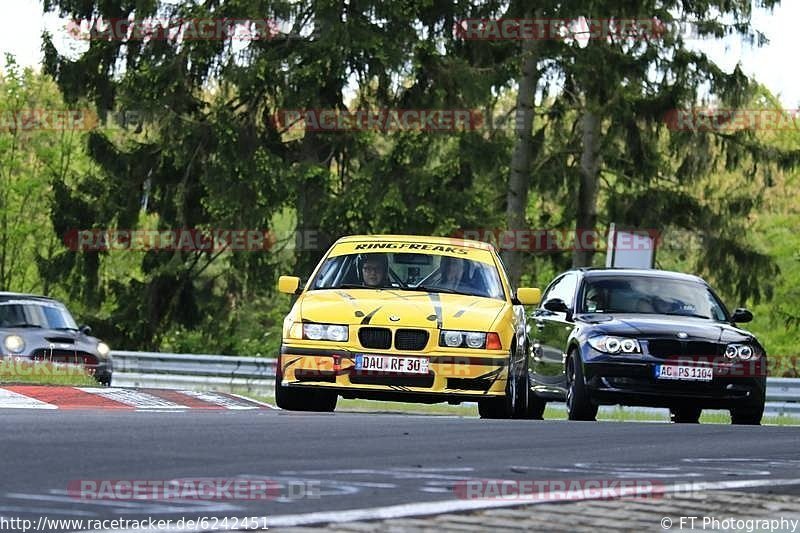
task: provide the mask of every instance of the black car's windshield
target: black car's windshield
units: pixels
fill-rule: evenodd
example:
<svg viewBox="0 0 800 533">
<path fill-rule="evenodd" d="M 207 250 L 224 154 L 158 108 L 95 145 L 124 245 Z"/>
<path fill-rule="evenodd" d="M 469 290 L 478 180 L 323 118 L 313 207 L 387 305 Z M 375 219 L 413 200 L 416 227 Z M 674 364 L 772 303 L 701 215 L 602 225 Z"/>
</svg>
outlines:
<svg viewBox="0 0 800 533">
<path fill-rule="evenodd" d="M 471 295 L 491 298 L 504 299 L 504 292 L 496 266 L 482 261 L 450 256 L 422 253 L 373 253 L 336 255 L 327 259 L 323 264 L 309 286 L 310 290 L 359 288 L 392 289 Z"/>
<path fill-rule="evenodd" d="M 705 284 L 688 280 L 674 279 L 651 276 L 607 277 L 590 278 L 586 280 L 582 294 L 580 313 L 625 313 L 656 314 L 702 318 L 723 321 L 727 319 L 723 306 Z"/>
<path fill-rule="evenodd" d="M 33 301 L 16 300 L 0 302 L 0 327 L 13 328 L 38 328 L 72 330 L 77 330 L 77 324 L 66 308 L 56 303 Z"/>
</svg>

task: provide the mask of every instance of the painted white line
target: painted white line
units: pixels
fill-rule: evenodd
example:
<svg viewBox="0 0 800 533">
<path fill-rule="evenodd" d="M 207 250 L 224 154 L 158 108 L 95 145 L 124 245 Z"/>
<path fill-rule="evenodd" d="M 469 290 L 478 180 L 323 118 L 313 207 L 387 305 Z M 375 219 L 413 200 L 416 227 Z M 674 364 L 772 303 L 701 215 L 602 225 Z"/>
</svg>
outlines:
<svg viewBox="0 0 800 533">
<path fill-rule="evenodd" d="M 465 499 L 415 503 L 345 511 L 319 512 L 294 515 L 282 515 L 267 517 L 267 524 L 271 527 L 288 527 L 327 523 L 337 523 L 367 520 L 381 520 L 419 516 L 435 515 L 454 512 L 460 512 L 534 504 L 551 503 L 555 502 L 562 503 L 590 500 L 597 498 L 566 491 L 553 491 L 546 496 L 532 495 L 528 498 L 469 500 Z M 800 478 L 795 479 L 749 480 L 714 482 L 698 482 L 672 485 L 653 488 L 650 494 L 663 494 L 693 492 L 709 490 L 724 490 L 786 485 L 800 485 Z M 619 488 L 619 497 L 629 497 L 642 496 L 640 487 Z"/>
<path fill-rule="evenodd" d="M 270 527 L 286 527 L 307 526 L 358 521 L 372 521 L 435 515 L 457 512 L 476 511 L 488 509 L 557 502 L 564 503 L 592 500 L 599 498 L 566 491 L 553 491 L 545 497 L 534 495 L 528 498 L 515 497 L 514 499 L 470 500 L 465 499 L 415 503 L 350 510 L 305 513 L 252 518 L 260 524 Z M 619 497 L 645 497 L 649 495 L 696 492 L 714 490 L 729 490 L 765 487 L 800 485 L 800 478 L 792 479 L 769 479 L 681 483 L 654 488 L 646 495 L 642 494 L 641 487 L 620 487 L 618 491 Z M 161 529 L 157 531 L 176 531 L 198 533 L 214 531 L 232 530 L 218 525 L 215 529 L 199 528 L 177 528 Z M 156 533 L 154 529 L 129 529 L 127 530 L 101 530 L 94 533 Z"/>
<path fill-rule="evenodd" d="M 138 409 L 189 409 L 189 407 L 172 402 L 138 390 L 119 388 L 79 388 L 79 390 L 100 396 L 123 404 L 132 406 Z"/>
<path fill-rule="evenodd" d="M 180 390 L 180 393 L 220 407 L 223 407 L 230 410 L 250 410 L 257 409 L 259 408 L 248 399 L 246 405 L 229 396 L 210 391 L 200 392 L 202 391 Z"/>
<path fill-rule="evenodd" d="M 0 409 L 7 408 L 30 409 L 58 409 L 57 406 L 3 388 L 0 388 Z"/>
<path fill-rule="evenodd" d="M 277 406 L 264 402 L 253 399 L 243 395 L 232 393 L 228 393 L 232 396 L 263 406 L 267 407 L 274 410 L 281 410 Z"/>
</svg>

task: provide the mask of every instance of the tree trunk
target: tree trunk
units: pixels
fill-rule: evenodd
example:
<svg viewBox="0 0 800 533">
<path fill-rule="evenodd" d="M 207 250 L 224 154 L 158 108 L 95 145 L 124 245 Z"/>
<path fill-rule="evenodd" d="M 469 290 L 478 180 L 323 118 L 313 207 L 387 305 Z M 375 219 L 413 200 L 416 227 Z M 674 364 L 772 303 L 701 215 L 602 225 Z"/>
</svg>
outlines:
<svg viewBox="0 0 800 533">
<path fill-rule="evenodd" d="M 528 193 L 531 181 L 530 171 L 532 150 L 532 135 L 535 91 L 538 83 L 537 58 L 535 51 L 535 41 L 531 39 L 523 41 L 523 64 L 516 101 L 515 127 L 515 143 L 512 157 L 506 197 L 506 224 L 509 231 L 527 230 L 526 212 L 528 201 Z M 507 267 L 512 286 L 518 286 L 522 272 L 523 255 L 521 250 L 505 249 L 501 254 Z"/>
<path fill-rule="evenodd" d="M 600 157 L 600 119 L 597 113 L 590 109 L 586 109 L 582 118 L 582 148 L 576 220 L 575 248 L 573 254 L 573 267 L 591 266 L 596 247 L 594 240 L 597 220 L 597 200 L 599 181 Z"/>
</svg>

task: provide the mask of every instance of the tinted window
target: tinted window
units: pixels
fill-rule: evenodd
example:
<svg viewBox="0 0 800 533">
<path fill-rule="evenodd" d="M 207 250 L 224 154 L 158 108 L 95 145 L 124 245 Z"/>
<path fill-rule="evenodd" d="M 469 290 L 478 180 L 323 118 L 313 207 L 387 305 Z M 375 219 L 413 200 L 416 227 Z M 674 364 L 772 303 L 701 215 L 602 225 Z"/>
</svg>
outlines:
<svg viewBox="0 0 800 533">
<path fill-rule="evenodd" d="M 573 303 L 577 280 L 577 275 L 573 273 L 568 273 L 554 282 L 548 289 L 543 299 L 543 303 L 549 300 L 560 299 L 564 301 L 568 307 L 571 307 Z"/>
<path fill-rule="evenodd" d="M 688 316 L 712 319 L 720 321 L 726 320 L 724 309 L 720 303 L 706 285 L 695 281 L 645 276 L 633 277 L 616 276 L 604 278 L 592 278 L 587 280 L 580 308 L 581 312 L 596 313 L 637 313 Z"/>
</svg>

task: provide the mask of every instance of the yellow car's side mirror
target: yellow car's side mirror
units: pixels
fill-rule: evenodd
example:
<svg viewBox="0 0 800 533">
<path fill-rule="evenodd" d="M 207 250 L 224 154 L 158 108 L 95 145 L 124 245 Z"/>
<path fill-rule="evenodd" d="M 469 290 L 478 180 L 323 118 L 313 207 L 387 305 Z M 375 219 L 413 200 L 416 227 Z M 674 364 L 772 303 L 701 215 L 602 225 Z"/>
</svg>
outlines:
<svg viewBox="0 0 800 533">
<path fill-rule="evenodd" d="M 300 283 L 300 278 L 293 276 L 280 276 L 278 282 L 278 288 L 279 292 L 290 294 L 296 294 L 298 290 Z"/>
<path fill-rule="evenodd" d="M 522 287 L 517 289 L 516 297 L 520 304 L 525 305 L 538 305 L 541 300 L 541 290 L 537 288 Z"/>
</svg>

